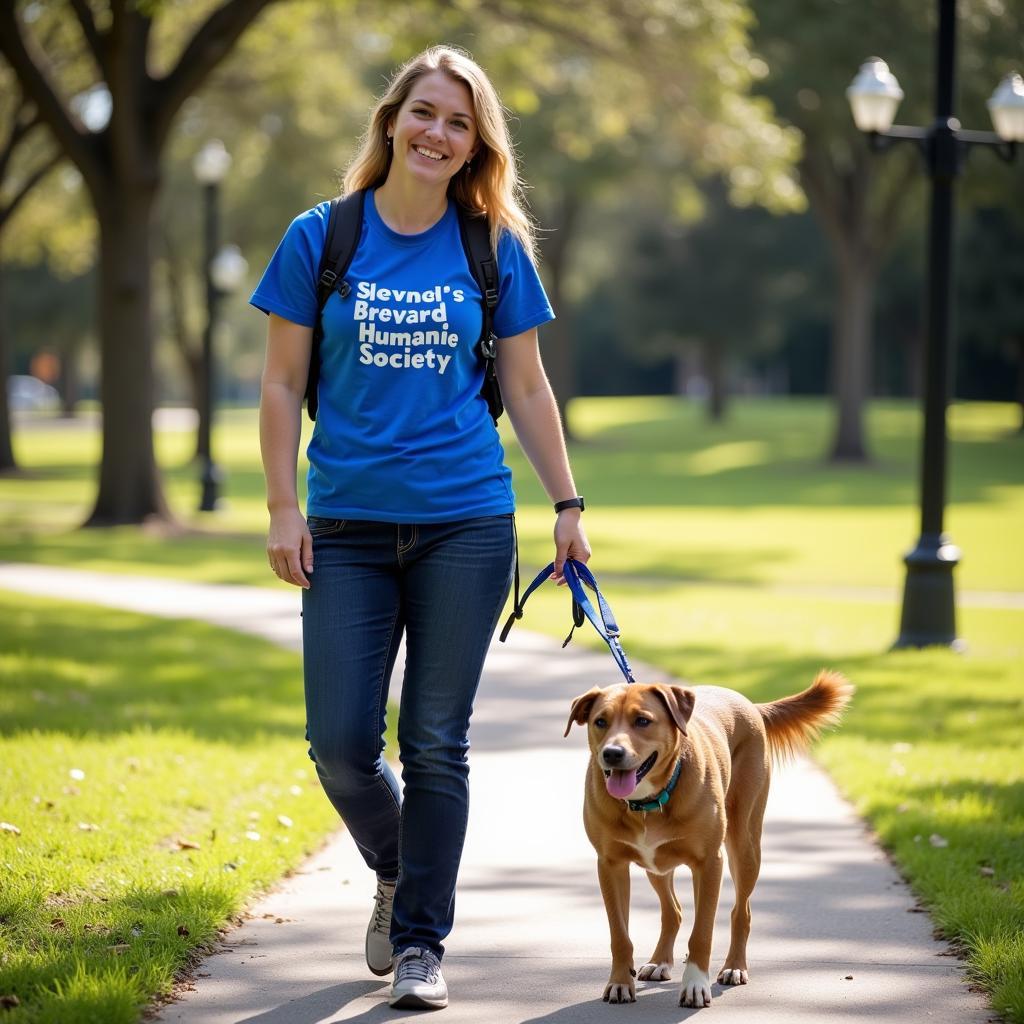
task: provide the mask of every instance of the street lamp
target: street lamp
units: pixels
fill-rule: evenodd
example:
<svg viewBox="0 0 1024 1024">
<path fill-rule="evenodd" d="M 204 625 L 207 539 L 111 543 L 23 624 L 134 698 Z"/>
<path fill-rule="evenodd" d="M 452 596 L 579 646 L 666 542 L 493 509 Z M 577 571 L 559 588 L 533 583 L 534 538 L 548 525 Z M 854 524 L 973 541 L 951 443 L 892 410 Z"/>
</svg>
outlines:
<svg viewBox="0 0 1024 1024">
<path fill-rule="evenodd" d="M 905 139 L 921 146 L 932 182 L 928 254 L 925 367 L 924 428 L 921 468 L 921 532 L 915 548 L 904 557 L 907 570 L 897 647 L 962 646 L 956 635 L 953 572 L 961 554 L 943 530 L 946 481 L 946 411 L 949 397 L 953 282 L 952 275 L 953 187 L 967 152 L 972 145 L 994 147 L 1003 159 L 1013 160 L 1017 142 L 1024 141 L 1024 81 L 1015 73 L 1006 76 L 987 103 L 997 132 L 965 131 L 953 114 L 956 25 L 956 0 L 940 0 L 936 58 L 936 119 L 927 129 L 891 125 L 903 93 L 884 61 L 876 57 L 865 62 L 847 92 L 856 125 L 868 134 L 872 147 L 879 149 Z"/>
<path fill-rule="evenodd" d="M 218 214 L 219 186 L 231 166 L 231 158 L 220 140 L 211 140 L 200 149 L 193 161 L 193 170 L 204 191 L 204 261 L 207 303 L 207 318 L 202 341 L 202 368 L 200 376 L 199 415 L 197 454 L 201 464 L 201 486 L 200 511 L 212 511 L 216 508 L 221 474 L 213 459 L 211 447 L 211 431 L 214 386 L 213 337 L 219 292 L 213 278 L 213 265 L 216 258 L 218 242 Z"/>
</svg>

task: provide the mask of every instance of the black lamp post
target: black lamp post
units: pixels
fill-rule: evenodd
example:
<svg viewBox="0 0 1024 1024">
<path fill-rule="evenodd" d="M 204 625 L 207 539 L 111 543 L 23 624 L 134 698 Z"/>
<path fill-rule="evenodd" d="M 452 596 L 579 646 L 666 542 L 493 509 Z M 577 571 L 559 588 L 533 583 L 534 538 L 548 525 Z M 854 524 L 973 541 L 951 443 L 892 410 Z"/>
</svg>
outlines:
<svg viewBox="0 0 1024 1024">
<path fill-rule="evenodd" d="M 956 635 L 953 571 L 961 554 L 943 529 L 946 482 L 946 413 L 950 392 L 953 277 L 952 253 L 954 184 L 970 146 L 994 147 L 1005 160 L 1014 159 L 1016 142 L 1024 141 L 1024 81 L 1015 73 L 1006 76 L 988 102 L 996 132 L 964 131 L 953 114 L 955 83 L 956 0 L 939 0 L 936 71 L 936 119 L 928 128 L 893 126 L 892 121 L 903 93 L 884 61 L 874 58 L 867 60 L 847 92 L 857 127 L 868 134 L 872 146 L 881 150 L 896 141 L 911 140 L 921 146 L 932 183 L 929 236 L 924 383 L 924 428 L 921 467 L 921 533 L 916 545 L 904 558 L 907 569 L 897 647 L 962 646 Z"/>
<path fill-rule="evenodd" d="M 211 441 L 214 383 L 213 337 L 220 294 L 213 279 L 213 266 L 217 251 L 219 231 L 219 187 L 231 164 L 231 158 L 220 140 L 210 140 L 198 153 L 193 162 L 193 169 L 197 179 L 203 187 L 204 199 L 204 259 L 206 290 L 207 317 L 203 335 L 200 383 L 197 455 L 200 461 L 201 484 L 200 511 L 213 511 L 217 505 L 221 475 L 212 455 Z"/>
</svg>

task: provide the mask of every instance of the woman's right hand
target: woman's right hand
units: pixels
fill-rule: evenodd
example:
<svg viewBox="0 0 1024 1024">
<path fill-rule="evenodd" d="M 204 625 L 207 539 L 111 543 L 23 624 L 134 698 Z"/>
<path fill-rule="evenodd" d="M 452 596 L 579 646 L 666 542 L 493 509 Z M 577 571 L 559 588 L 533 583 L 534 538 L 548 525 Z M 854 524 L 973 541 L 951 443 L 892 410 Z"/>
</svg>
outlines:
<svg viewBox="0 0 1024 1024">
<path fill-rule="evenodd" d="M 304 518 L 298 507 L 271 513 L 267 544 L 269 564 L 277 576 L 284 582 L 309 589 L 310 585 L 308 577 L 313 571 L 313 561 L 312 538 Z"/>
</svg>

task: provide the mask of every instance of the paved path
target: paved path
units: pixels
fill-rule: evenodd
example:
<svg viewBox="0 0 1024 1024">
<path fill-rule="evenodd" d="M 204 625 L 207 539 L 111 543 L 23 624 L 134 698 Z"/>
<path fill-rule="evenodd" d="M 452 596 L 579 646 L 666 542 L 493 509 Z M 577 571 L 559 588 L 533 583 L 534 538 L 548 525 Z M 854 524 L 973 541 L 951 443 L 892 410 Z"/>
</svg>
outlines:
<svg viewBox="0 0 1024 1024">
<path fill-rule="evenodd" d="M 509 644 L 493 647 L 473 720 L 471 822 L 460 882 L 456 928 L 448 940 L 445 970 L 453 1002 L 440 1019 L 453 1024 L 589 1024 L 595 1021 L 676 1022 L 701 1014 L 721 1024 L 817 1024 L 834 1019 L 853 1024 L 921 1024 L 946 1020 L 976 1024 L 994 1019 L 981 997 L 967 990 L 959 962 L 931 937 L 932 926 L 854 814 L 821 771 L 807 760 L 776 774 L 766 822 L 763 873 L 754 895 L 750 985 L 729 990 L 715 986 L 713 1007 L 702 1011 L 678 1008 L 675 982 L 638 984 L 638 1004 L 611 1008 L 600 1001 L 609 965 L 607 928 L 597 884 L 594 855 L 583 834 L 580 814 L 587 745 L 581 729 L 561 738 L 571 698 L 591 685 L 618 681 L 611 658 L 514 629 Z M 371 904 L 372 879 L 347 836 L 342 832 L 298 873 L 252 909 L 252 919 L 228 935 L 220 951 L 202 964 L 192 989 L 158 1015 L 163 1024 L 317 1024 L 346 1021 L 372 1024 L 417 1014 L 386 1007 L 387 981 L 371 977 L 362 961 L 363 935 Z M 26 566 L 0 566 L 0 588 L 65 597 L 173 617 L 201 618 L 298 647 L 297 597 L 293 591 L 210 586 Z M 656 901 L 642 873 L 635 872 L 631 931 L 638 959 L 650 953 L 658 931 Z M 727 949 L 731 885 L 725 881 L 715 935 L 715 964 Z M 690 891 L 684 876 L 678 886 L 687 922 L 691 919 Z M 686 923 L 676 955 L 685 949 Z M 793 679 L 794 691 L 810 680 Z"/>
</svg>

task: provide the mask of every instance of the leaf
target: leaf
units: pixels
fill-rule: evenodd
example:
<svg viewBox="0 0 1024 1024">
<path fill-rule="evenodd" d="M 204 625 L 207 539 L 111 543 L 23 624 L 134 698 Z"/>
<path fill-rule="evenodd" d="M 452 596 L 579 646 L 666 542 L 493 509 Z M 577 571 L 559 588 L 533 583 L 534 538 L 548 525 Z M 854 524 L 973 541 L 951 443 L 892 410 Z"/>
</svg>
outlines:
<svg viewBox="0 0 1024 1024">
<path fill-rule="evenodd" d="M 188 850 L 197 850 L 201 849 L 200 844 L 194 841 L 181 837 L 176 837 L 175 841 L 179 849 Z"/>
<path fill-rule="evenodd" d="M 78 822 L 78 828 L 79 830 L 92 832 L 100 830 L 100 826 L 94 823 Z"/>
<path fill-rule="evenodd" d="M 0 831 L 10 833 L 17 836 L 21 834 L 20 828 L 8 822 L 0 821 Z"/>
<path fill-rule="evenodd" d="M 183 925 L 179 925 L 176 930 L 178 935 L 181 936 L 186 937 L 190 935 L 190 932 L 187 926 Z"/>
</svg>

